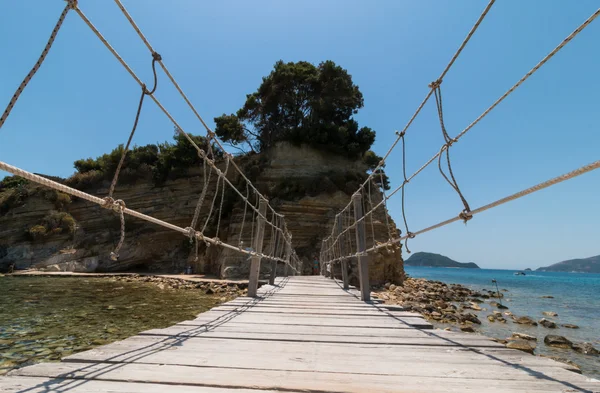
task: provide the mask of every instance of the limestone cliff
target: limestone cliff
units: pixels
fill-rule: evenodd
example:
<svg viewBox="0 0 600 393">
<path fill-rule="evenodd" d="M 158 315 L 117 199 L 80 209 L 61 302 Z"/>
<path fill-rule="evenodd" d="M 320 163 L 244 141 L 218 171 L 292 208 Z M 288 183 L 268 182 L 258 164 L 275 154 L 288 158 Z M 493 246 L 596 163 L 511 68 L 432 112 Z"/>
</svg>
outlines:
<svg viewBox="0 0 600 393">
<path fill-rule="evenodd" d="M 181 272 L 190 263 L 196 272 L 217 274 L 224 278 L 247 277 L 248 269 L 247 258 L 235 252 L 200 244 L 198 262 L 193 262 L 193 250 L 187 238 L 178 233 L 126 216 L 126 238 L 118 261 L 112 261 L 108 255 L 119 239 L 119 221 L 116 214 L 84 201 L 74 199 L 72 203 L 58 204 L 54 198 L 48 198 L 39 187 L 28 185 L 12 191 L 21 195 L 10 206 L 0 210 L 0 272 L 13 263 L 17 269 L 30 268 L 52 270 L 83 271 L 109 271 L 138 270 L 168 272 Z M 366 167 L 360 162 L 354 162 L 306 147 L 296 147 L 282 142 L 267 153 L 236 159 L 278 212 L 284 214 L 296 251 L 305 263 L 305 273 L 309 273 L 312 258 L 319 254 L 322 238 L 330 233 L 336 213 L 348 203 L 351 194 L 365 177 Z M 192 168 L 188 172 L 157 186 L 148 177 L 117 186 L 115 196 L 126 201 L 128 207 L 182 227 L 189 227 L 203 181 L 201 168 Z M 244 220 L 244 209 L 240 199 L 232 194 L 226 198 L 218 236 L 229 243 L 238 245 L 240 239 L 248 246 L 252 235 L 252 215 L 248 210 Z M 404 277 L 400 248 L 385 249 L 371 258 L 371 279 L 374 284 L 386 281 L 399 282 Z M 73 217 L 75 223 L 72 233 L 59 230 L 44 236 L 34 237 L 30 229 L 59 211 Z M 386 240 L 389 236 L 385 217 L 386 213 L 382 207 L 373 215 L 373 222 L 367 221 L 367 246 L 373 245 L 373 233 L 376 240 Z M 107 195 L 107 182 L 85 190 L 100 197 Z M 216 181 L 214 175 L 209 184 L 206 200 L 211 201 L 215 193 Z M 215 218 L 208 223 L 208 235 L 214 235 L 217 230 Z M 373 186 L 372 204 L 381 202 L 381 195 Z M 205 203 L 202 209 L 200 224 L 208 213 L 210 203 Z M 268 248 L 271 232 L 266 231 L 264 244 Z M 235 185 L 238 180 L 230 174 L 229 178 Z M 396 230 L 392 220 L 388 217 L 391 226 Z M 264 266 L 264 273 L 268 273 L 268 266 Z"/>
</svg>

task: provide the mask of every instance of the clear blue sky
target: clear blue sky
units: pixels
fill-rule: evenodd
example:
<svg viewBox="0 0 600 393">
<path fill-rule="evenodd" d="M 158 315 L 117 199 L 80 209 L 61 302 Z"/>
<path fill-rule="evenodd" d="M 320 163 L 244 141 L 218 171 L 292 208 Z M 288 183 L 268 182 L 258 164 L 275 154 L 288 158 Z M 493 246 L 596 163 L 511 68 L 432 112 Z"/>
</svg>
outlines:
<svg viewBox="0 0 600 393">
<path fill-rule="evenodd" d="M 241 107 L 247 93 L 253 92 L 277 60 L 318 62 L 331 59 L 348 70 L 364 95 L 365 105 L 356 118 L 378 132 L 374 150 L 382 155 L 426 94 L 430 82 L 438 77 L 488 1 L 384 1 L 312 0 L 299 2 L 277 1 L 188 1 L 128 0 L 123 2 L 206 120 Z M 600 20 L 596 21 L 452 148 L 453 169 L 472 209 L 600 158 L 600 77 Z M 70 12 L 43 67 L 22 96 L 0 133 L 0 160 L 36 172 L 64 176 L 73 173 L 72 161 L 84 157 L 95 157 L 126 141 L 139 97 L 139 87 L 74 12 Z M 508 268 L 538 267 L 566 259 L 600 254 L 600 170 L 476 216 L 466 227 L 460 222 L 418 237 L 409 243 L 410 250 L 441 253 L 459 261 L 475 261 L 483 267 Z M 443 82 L 445 123 L 451 136 L 457 134 L 599 7 L 597 0 L 559 1 L 528 1 L 508 0 L 498 1 Z M 0 14 L 0 51 L 2 58 L 0 85 L 0 110 L 4 109 L 19 83 L 37 59 L 64 5 L 62 0 L 7 1 Z M 407 209 L 410 229 L 414 231 L 460 213 L 461 202 L 433 165 L 407 187 Z M 151 81 L 150 54 L 113 2 L 80 0 L 80 7 L 144 81 Z M 407 134 L 408 172 L 412 173 L 439 149 L 443 139 L 432 99 Z M 173 126 L 151 101 L 146 102 L 135 139 L 136 145 L 170 140 Z M 161 73 L 156 94 L 187 132 L 203 134 L 202 128 Z M 401 180 L 401 153 L 396 151 L 386 167 L 394 188 Z M 399 194 L 389 204 L 396 223 L 401 223 Z"/>
</svg>

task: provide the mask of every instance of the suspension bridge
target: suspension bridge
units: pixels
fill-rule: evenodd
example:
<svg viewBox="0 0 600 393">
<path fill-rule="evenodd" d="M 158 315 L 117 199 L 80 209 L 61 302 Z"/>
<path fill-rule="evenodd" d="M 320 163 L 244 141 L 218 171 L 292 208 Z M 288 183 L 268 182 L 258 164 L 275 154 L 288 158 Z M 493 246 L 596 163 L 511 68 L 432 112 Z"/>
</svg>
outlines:
<svg viewBox="0 0 600 393">
<path fill-rule="evenodd" d="M 405 248 L 409 239 L 457 221 L 469 221 L 477 214 L 599 168 L 597 161 L 472 210 L 461 190 L 451 165 L 450 148 L 467 134 L 479 122 L 600 15 L 599 8 L 469 125 L 452 138 L 445 129 L 441 86 L 446 75 L 496 1 L 490 1 L 440 76 L 431 83 L 426 96 L 380 162 L 331 222 L 331 233 L 321 243 L 321 269 L 331 277 L 301 276 L 302 262 L 294 250 L 292 228 L 288 228 L 285 218 L 274 209 L 227 152 L 222 159 L 215 155 L 214 148 L 226 150 L 191 102 L 120 0 L 114 1 L 151 54 L 154 82 L 151 91 L 83 12 L 76 0 L 68 1 L 39 59 L 20 85 L 0 118 L 1 129 L 22 93 L 46 58 L 67 15 L 73 12 L 79 16 L 142 89 L 138 110 L 107 195 L 101 197 L 84 192 L 0 161 L 0 169 L 42 185 L 96 204 L 119 217 L 121 225 L 120 236 L 109 257 L 117 261 L 126 235 L 126 217 L 142 220 L 179 232 L 195 245 L 196 259 L 199 242 L 237 252 L 250 258 L 248 295 L 220 305 L 190 321 L 185 321 L 165 329 L 150 330 L 128 339 L 69 356 L 58 363 L 43 363 L 15 370 L 0 379 L 0 391 L 13 392 L 252 392 L 260 391 L 317 392 L 399 392 L 498 391 L 589 392 L 600 391 L 600 382 L 572 372 L 571 366 L 509 349 L 483 336 L 436 330 L 418 314 L 371 299 L 369 280 L 369 258 L 375 251 L 403 244 Z M 197 152 L 202 161 L 204 183 L 190 225 L 184 228 L 128 208 L 125 201 L 117 198 L 119 174 L 133 138 L 146 96 L 153 101 Z M 410 181 L 437 160 L 441 174 L 460 198 L 463 208 L 458 215 L 411 233 L 404 211 L 404 190 Z M 434 97 L 444 142 L 434 156 L 409 177 L 405 174 L 406 133 L 430 97 Z M 157 64 L 206 131 L 206 144 L 198 144 L 181 126 L 157 97 Z M 245 208 L 238 242 L 225 242 L 218 237 L 226 189 L 232 190 Z M 396 232 L 387 221 L 388 237 L 376 240 L 372 218 L 379 208 L 387 220 L 387 200 L 401 192 L 404 234 Z M 387 195 L 375 184 L 386 161 L 398 145 L 402 146 L 404 182 Z M 270 267 L 269 284 L 258 288 L 261 262 Z M 348 271 L 350 263 L 358 267 L 359 287 L 350 286 Z M 216 177 L 216 190 L 211 201 L 207 199 L 207 190 L 211 175 Z M 246 224 L 251 227 L 250 245 L 244 244 L 241 235 Z M 217 218 L 216 235 L 206 234 L 207 222 Z M 230 181 L 229 170 L 242 180 L 241 185 Z M 199 217 L 202 206 L 209 206 L 209 214 Z M 283 277 L 276 277 L 279 264 L 284 266 Z M 373 203 L 373 195 L 381 192 L 381 202 Z"/>
</svg>

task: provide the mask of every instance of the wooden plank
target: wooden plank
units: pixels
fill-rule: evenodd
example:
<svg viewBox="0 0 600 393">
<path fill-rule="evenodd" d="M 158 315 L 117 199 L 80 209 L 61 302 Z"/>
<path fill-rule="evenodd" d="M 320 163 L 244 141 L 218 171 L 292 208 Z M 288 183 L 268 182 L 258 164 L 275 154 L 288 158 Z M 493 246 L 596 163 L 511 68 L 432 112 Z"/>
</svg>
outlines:
<svg viewBox="0 0 600 393">
<path fill-rule="evenodd" d="M 508 392 L 555 392 L 600 390 L 600 384 L 566 370 L 564 364 L 509 349 L 480 335 L 433 330 L 415 329 L 421 325 L 432 328 L 419 314 L 402 311 L 381 311 L 375 306 L 361 302 L 353 295 L 342 290 L 336 282 L 319 277 L 276 278 L 274 286 L 266 285 L 258 289 L 259 299 L 240 298 L 202 314 L 192 321 L 185 321 L 165 329 L 154 329 L 128 339 L 69 356 L 61 363 L 39 364 L 14 371 L 0 379 L 0 391 L 65 392 L 152 392 L 167 391 L 180 392 L 197 391 L 210 393 L 255 391 L 375 392 L 476 392 L 485 391 Z"/>
<path fill-rule="evenodd" d="M 569 388 L 584 391 L 598 388 L 598 384 L 591 383 L 584 377 L 559 368 L 538 370 L 535 366 L 530 368 L 531 374 L 517 371 L 507 366 L 503 371 L 488 373 L 473 367 L 460 373 L 452 372 L 445 374 L 430 367 L 416 365 L 406 370 L 401 378 L 395 375 L 375 375 L 366 373 L 335 373 L 267 370 L 256 371 L 251 369 L 185 366 L 166 364 L 162 365 L 131 363 L 67 363 L 42 363 L 13 371 L 9 375 L 22 376 L 41 376 L 53 378 L 69 375 L 70 378 L 131 382 L 177 384 L 218 387 L 243 388 L 304 390 L 361 393 L 368 392 L 397 392 L 401 391 L 422 392 L 477 392 L 486 391 L 521 392 L 525 391 L 562 392 Z M 561 378 L 570 378 L 573 382 L 562 382 Z"/>
<path fill-rule="evenodd" d="M 429 337 L 385 337 L 369 336 L 359 337 L 355 336 L 319 335 L 301 335 L 280 333 L 276 337 L 272 333 L 240 332 L 228 332 L 218 329 L 214 331 L 197 332 L 187 333 L 175 327 L 170 328 L 151 330 L 142 334 L 147 335 L 155 335 L 187 337 L 232 339 L 247 340 L 259 340 L 271 342 L 277 341 L 300 342 L 317 342 L 332 343 L 334 342 L 347 344 L 351 346 L 355 345 L 370 344 L 399 345 L 421 345 L 450 346 L 463 345 L 475 347 L 497 347 L 500 345 L 490 340 L 463 339 L 459 338 L 451 340 L 441 338 Z"/>
<path fill-rule="evenodd" d="M 216 387 L 185 385 L 125 382 L 104 381 L 76 379 L 33 377 L 0 377 L 0 392 L 11 393 L 52 393 L 56 392 L 83 393 L 166 393 L 164 392 L 174 393 L 278 393 L 273 390 L 235 389 Z M 296 390 L 289 393 L 301 393 Z"/>
</svg>

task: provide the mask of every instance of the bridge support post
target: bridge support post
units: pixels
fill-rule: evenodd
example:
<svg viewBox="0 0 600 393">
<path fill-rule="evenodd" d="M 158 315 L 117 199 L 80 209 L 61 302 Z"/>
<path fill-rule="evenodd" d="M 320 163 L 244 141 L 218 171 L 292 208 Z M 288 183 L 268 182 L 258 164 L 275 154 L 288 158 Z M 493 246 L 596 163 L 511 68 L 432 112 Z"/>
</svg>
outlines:
<svg viewBox="0 0 600 393">
<path fill-rule="evenodd" d="M 342 275 L 343 287 L 345 290 L 349 290 L 348 267 L 348 262 L 346 258 L 343 258 L 346 254 L 345 246 L 342 240 L 340 235 L 343 230 L 342 219 L 340 215 L 336 216 L 336 221 L 338 236 L 340 236 L 338 240 L 341 262 L 341 271 Z"/>
<path fill-rule="evenodd" d="M 279 247 L 279 244 L 280 234 L 278 230 L 278 225 L 275 229 L 275 235 L 273 251 L 273 258 L 271 262 L 271 272 L 269 278 L 269 284 L 271 285 L 275 285 L 275 281 L 277 270 L 277 266 L 278 262 L 276 258 L 277 256 L 277 251 Z"/>
<path fill-rule="evenodd" d="M 285 270 L 284 274 L 287 278 L 289 274 L 290 263 L 291 249 L 291 238 L 287 238 L 285 244 L 285 256 L 284 258 L 286 262 L 285 266 Z M 293 271 L 292 274 L 294 274 Z"/>
<path fill-rule="evenodd" d="M 354 215 L 356 226 L 356 238 L 358 250 L 358 265 L 360 286 L 361 300 L 366 301 L 364 302 L 370 301 L 369 265 L 369 258 L 365 251 L 366 249 L 366 242 L 365 221 L 363 218 L 363 212 L 362 197 L 360 193 L 353 194 Z"/>
<path fill-rule="evenodd" d="M 268 201 L 262 197 L 259 202 L 259 212 L 260 214 L 256 223 L 256 227 L 255 231 L 256 235 L 253 246 L 254 251 L 259 254 L 262 253 L 263 242 L 265 221 L 267 205 Z M 261 261 L 261 257 L 257 255 L 252 257 L 249 275 L 248 294 L 249 297 L 256 297 L 257 293 Z"/>
</svg>

